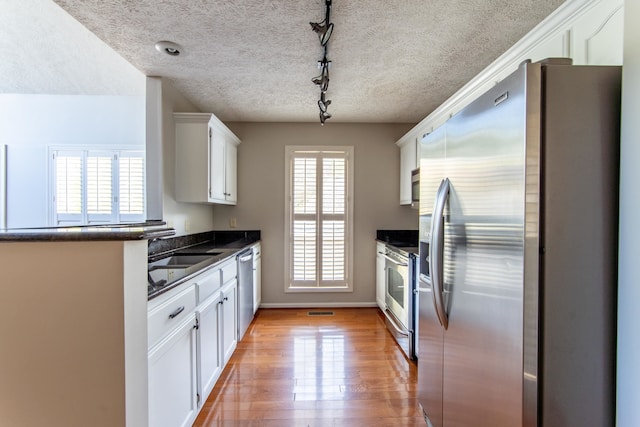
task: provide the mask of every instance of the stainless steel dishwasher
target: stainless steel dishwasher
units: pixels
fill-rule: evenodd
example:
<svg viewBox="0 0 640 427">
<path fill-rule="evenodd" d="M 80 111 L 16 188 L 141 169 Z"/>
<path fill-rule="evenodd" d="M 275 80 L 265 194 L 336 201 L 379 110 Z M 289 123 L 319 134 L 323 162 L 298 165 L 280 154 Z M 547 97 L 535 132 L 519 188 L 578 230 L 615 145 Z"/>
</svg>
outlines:
<svg viewBox="0 0 640 427">
<path fill-rule="evenodd" d="M 242 339 L 254 316 L 253 303 L 253 253 L 251 249 L 242 252 L 237 256 L 238 268 L 238 342 Z"/>
</svg>

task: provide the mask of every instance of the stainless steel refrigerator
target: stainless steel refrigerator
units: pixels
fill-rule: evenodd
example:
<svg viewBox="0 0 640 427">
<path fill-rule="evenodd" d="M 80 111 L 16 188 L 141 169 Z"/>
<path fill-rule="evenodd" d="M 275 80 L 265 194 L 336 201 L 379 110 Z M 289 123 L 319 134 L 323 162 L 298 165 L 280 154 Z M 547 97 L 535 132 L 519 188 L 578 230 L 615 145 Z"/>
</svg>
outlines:
<svg viewBox="0 0 640 427">
<path fill-rule="evenodd" d="M 620 92 L 620 67 L 572 66 L 569 60 L 556 59 L 538 63 L 525 62 L 514 72 L 421 141 L 420 178 L 420 235 L 418 305 L 419 314 L 418 399 L 428 424 L 438 427 L 556 427 L 614 426 L 615 387 L 615 321 Z"/>
</svg>

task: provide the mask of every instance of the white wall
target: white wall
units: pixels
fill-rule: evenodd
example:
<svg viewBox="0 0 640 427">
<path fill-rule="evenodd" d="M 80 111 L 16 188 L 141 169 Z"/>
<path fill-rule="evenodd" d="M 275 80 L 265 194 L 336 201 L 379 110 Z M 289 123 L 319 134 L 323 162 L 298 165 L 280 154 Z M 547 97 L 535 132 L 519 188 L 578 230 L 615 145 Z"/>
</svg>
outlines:
<svg viewBox="0 0 640 427">
<path fill-rule="evenodd" d="M 7 144 L 7 228 L 49 226 L 49 169 L 48 148 L 54 146 L 128 147 L 144 150 L 144 140 L 145 100 L 143 96 L 108 96 L 0 94 L 0 145 Z"/>
<path fill-rule="evenodd" d="M 6 215 L 6 227 L 35 227 L 48 225 L 48 170 L 47 147 L 51 145 L 73 145 L 134 146 L 144 150 L 145 136 L 145 76 L 51 0 L 3 0 L 0 16 L 0 91 L 0 149 L 7 144 L 6 199 L 0 200 L 0 220 Z M 6 189 L 0 188 L 0 196 Z"/>
<path fill-rule="evenodd" d="M 119 95 L 144 96 L 144 75 L 51 0 L 2 0 L 0 18 L 0 77 L 0 93 L 99 95 Z"/>
<path fill-rule="evenodd" d="M 640 162 L 640 100 L 640 28 L 637 23 L 640 18 L 640 0 L 625 0 L 624 58 L 622 108 L 620 218 L 618 332 L 617 419 L 617 427 L 634 427 L 640 425 L 640 309 L 640 236 L 640 170 L 638 166 Z"/>
<path fill-rule="evenodd" d="M 229 218 L 234 217 L 237 221 L 237 229 L 260 229 L 262 238 L 262 303 L 267 306 L 306 305 L 312 304 L 343 305 L 375 304 L 375 238 L 377 229 L 417 229 L 417 210 L 399 204 L 399 149 L 394 143 L 411 125 L 329 123 L 324 126 L 314 123 L 227 123 L 228 127 L 243 141 L 238 148 L 238 206 L 215 205 L 214 210 L 214 229 L 229 230 Z M 285 149 L 286 145 L 354 145 L 354 293 L 329 293 L 315 294 L 285 293 L 284 255 L 285 205 Z"/>
</svg>

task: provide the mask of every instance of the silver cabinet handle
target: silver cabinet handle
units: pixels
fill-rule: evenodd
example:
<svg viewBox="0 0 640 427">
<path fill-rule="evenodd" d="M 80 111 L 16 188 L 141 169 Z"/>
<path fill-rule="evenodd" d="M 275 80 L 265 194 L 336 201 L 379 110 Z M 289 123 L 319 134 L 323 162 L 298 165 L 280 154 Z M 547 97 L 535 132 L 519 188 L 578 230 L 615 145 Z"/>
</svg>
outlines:
<svg viewBox="0 0 640 427">
<path fill-rule="evenodd" d="M 431 234 L 432 240 L 429 252 L 429 265 L 431 273 L 434 299 L 437 314 L 440 321 L 445 330 L 448 328 L 448 315 L 446 311 L 444 300 L 444 289 L 443 278 L 444 262 L 443 258 L 444 250 L 444 209 L 450 193 L 450 182 L 447 177 L 441 183 L 436 195 L 436 199 L 434 203 L 434 209 L 431 227 Z"/>
<path fill-rule="evenodd" d="M 183 311 L 184 311 L 185 307 L 183 306 L 180 307 L 175 310 L 175 311 L 170 314 L 169 315 L 169 319 L 172 319 L 176 317 Z"/>
</svg>

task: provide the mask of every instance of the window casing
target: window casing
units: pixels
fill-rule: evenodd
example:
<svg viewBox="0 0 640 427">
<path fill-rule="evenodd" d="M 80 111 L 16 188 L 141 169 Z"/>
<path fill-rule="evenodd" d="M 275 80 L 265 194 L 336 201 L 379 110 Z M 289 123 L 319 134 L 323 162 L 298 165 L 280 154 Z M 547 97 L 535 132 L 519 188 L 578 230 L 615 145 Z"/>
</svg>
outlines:
<svg viewBox="0 0 640 427">
<path fill-rule="evenodd" d="M 331 147 L 287 146 L 286 151 L 287 167 L 286 172 L 285 241 L 286 275 L 285 292 L 329 292 L 352 291 L 352 227 L 353 147 Z"/>
<path fill-rule="evenodd" d="M 51 181 L 50 214 L 51 224 L 55 226 L 135 222 L 145 221 L 145 152 L 140 150 L 96 150 L 56 148 L 50 149 L 51 171 L 50 177 Z"/>
</svg>

